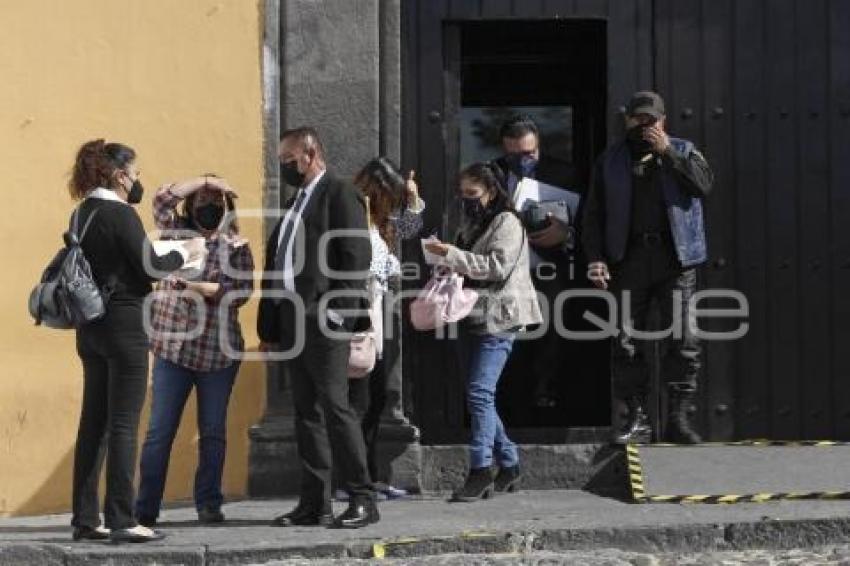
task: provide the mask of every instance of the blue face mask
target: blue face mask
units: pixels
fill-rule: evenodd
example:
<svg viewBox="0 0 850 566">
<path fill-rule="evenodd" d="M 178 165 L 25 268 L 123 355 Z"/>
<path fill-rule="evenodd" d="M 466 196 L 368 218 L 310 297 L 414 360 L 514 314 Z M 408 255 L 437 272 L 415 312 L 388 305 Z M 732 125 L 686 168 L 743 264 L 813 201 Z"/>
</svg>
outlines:
<svg viewBox="0 0 850 566">
<path fill-rule="evenodd" d="M 534 173 L 538 164 L 538 160 L 528 154 L 520 153 L 512 153 L 506 155 L 506 159 L 509 169 L 516 175 L 520 177 L 531 177 Z"/>
</svg>

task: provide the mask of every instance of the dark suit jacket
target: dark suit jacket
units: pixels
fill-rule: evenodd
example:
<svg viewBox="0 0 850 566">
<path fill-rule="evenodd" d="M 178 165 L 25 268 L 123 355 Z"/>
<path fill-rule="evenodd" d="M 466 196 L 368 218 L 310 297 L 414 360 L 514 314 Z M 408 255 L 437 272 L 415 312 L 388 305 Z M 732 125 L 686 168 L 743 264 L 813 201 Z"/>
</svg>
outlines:
<svg viewBox="0 0 850 566">
<path fill-rule="evenodd" d="M 319 312 L 321 297 L 332 291 L 358 291 L 358 297 L 334 297 L 326 306 L 344 316 L 344 329 L 353 332 L 366 331 L 370 326 L 366 288 L 367 277 L 371 261 L 371 247 L 368 232 L 365 203 L 360 192 L 352 185 L 336 177 L 328 170 L 316 186 L 302 214 L 302 222 L 294 237 L 303 239 L 304 266 L 294 277 L 295 292 L 303 302 L 307 319 L 315 321 L 326 314 Z M 279 301 L 264 296 L 260 302 L 257 325 L 258 335 L 265 342 L 290 344 L 296 324 L 296 312 L 288 300 Z M 271 234 L 267 243 L 262 290 L 272 289 L 273 284 L 266 274 L 274 270 L 282 218 Z M 325 263 L 331 270 L 350 274 L 347 278 L 331 277 L 320 268 L 319 246 L 322 235 L 334 230 L 355 230 L 361 232 L 361 236 L 347 234 L 331 238 L 325 247 Z M 284 207 L 289 208 L 295 203 L 292 198 Z M 357 310 L 359 314 L 343 312 Z"/>
</svg>

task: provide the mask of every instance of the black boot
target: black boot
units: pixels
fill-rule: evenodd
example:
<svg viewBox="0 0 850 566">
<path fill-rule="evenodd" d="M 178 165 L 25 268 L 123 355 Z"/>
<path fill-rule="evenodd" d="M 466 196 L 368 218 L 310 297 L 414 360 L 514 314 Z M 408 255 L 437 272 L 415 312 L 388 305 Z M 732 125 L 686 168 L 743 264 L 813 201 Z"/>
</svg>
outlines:
<svg viewBox="0 0 850 566">
<path fill-rule="evenodd" d="M 641 397 L 634 396 L 627 400 L 628 414 L 628 419 L 621 430 L 614 435 L 613 440 L 614 444 L 645 444 L 651 442 L 652 431 Z"/>
<path fill-rule="evenodd" d="M 471 502 L 480 499 L 485 499 L 489 498 L 493 491 L 494 485 L 494 478 L 490 467 L 478 468 L 470 469 L 464 484 L 461 488 L 455 490 L 451 497 L 451 501 L 456 502 Z"/>
<path fill-rule="evenodd" d="M 513 466 L 500 468 L 498 473 L 494 481 L 494 492 L 501 492 L 512 493 L 518 490 L 518 486 L 521 476 L 519 464 Z"/>
<path fill-rule="evenodd" d="M 675 444 L 698 444 L 702 442 L 700 436 L 691 428 L 690 419 L 690 412 L 695 392 L 671 388 L 668 391 L 668 416 L 665 437 L 666 441 Z"/>
</svg>

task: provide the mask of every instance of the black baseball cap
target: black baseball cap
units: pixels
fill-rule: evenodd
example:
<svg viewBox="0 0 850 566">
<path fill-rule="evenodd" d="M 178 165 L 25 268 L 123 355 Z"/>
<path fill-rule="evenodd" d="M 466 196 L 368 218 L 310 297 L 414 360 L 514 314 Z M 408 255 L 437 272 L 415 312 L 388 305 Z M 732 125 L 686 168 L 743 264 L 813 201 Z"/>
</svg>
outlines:
<svg viewBox="0 0 850 566">
<path fill-rule="evenodd" d="M 638 91 L 633 94 L 630 99 L 626 108 L 626 114 L 631 117 L 642 114 L 650 115 L 656 119 L 662 118 L 665 114 L 665 106 L 662 97 L 656 93 L 651 91 Z"/>
</svg>

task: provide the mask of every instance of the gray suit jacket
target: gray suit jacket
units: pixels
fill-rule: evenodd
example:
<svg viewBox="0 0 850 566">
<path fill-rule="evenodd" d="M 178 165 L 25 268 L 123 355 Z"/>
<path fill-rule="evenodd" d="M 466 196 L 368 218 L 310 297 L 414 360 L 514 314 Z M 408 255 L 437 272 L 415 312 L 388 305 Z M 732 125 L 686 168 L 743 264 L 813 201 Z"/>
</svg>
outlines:
<svg viewBox="0 0 850 566">
<path fill-rule="evenodd" d="M 495 334 L 542 322 L 542 316 L 536 293 L 530 275 L 528 241 L 520 221 L 512 212 L 503 212 L 495 217 L 488 227 L 473 245 L 470 251 L 463 251 L 452 245 L 442 263 L 468 279 L 486 282 L 486 286 L 478 290 L 480 297 L 468 319 L 472 332 L 483 334 Z"/>
</svg>

